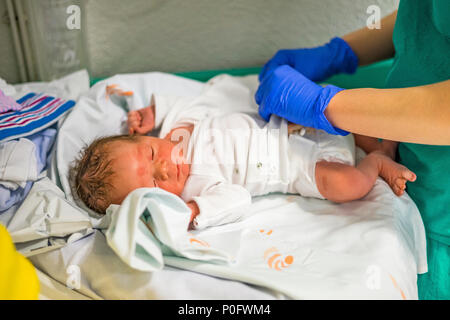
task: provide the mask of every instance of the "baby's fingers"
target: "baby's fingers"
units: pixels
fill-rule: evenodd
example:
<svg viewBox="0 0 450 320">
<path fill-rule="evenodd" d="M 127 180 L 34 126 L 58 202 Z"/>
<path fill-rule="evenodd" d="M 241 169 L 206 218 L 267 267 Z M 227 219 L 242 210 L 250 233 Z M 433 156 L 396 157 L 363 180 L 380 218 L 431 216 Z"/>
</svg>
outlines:
<svg viewBox="0 0 450 320">
<path fill-rule="evenodd" d="M 145 135 L 148 131 L 141 127 L 137 127 L 139 128 L 135 128 L 135 132 L 138 134 Z"/>
<path fill-rule="evenodd" d="M 135 130 L 135 131 L 140 134 L 147 134 L 147 133 L 152 131 L 154 126 L 154 123 L 151 121 L 142 121 L 137 129 L 136 127 Z"/>
<path fill-rule="evenodd" d="M 305 127 L 304 126 L 292 123 L 289 123 L 288 126 L 288 133 L 289 135 L 296 131 L 300 131 L 300 130 Z"/>
<path fill-rule="evenodd" d="M 135 120 L 139 120 L 140 122 L 142 118 L 139 112 L 137 111 L 130 111 L 129 113 L 128 111 L 127 117 L 128 115 L 128 119 Z"/>
<path fill-rule="evenodd" d="M 141 121 L 141 117 L 136 111 L 132 111 L 128 113 L 128 117 L 127 121 L 128 127 L 133 128 L 137 127 L 140 125 Z"/>
<path fill-rule="evenodd" d="M 404 171 L 402 174 L 403 178 L 404 178 L 409 181 L 414 182 L 417 178 L 417 177 L 413 172 L 408 170 L 409 171 Z"/>
<path fill-rule="evenodd" d="M 136 120 L 131 120 L 133 121 L 128 121 L 129 133 L 132 134 L 136 132 L 138 132 L 138 128 L 140 127 L 140 121 Z"/>
</svg>

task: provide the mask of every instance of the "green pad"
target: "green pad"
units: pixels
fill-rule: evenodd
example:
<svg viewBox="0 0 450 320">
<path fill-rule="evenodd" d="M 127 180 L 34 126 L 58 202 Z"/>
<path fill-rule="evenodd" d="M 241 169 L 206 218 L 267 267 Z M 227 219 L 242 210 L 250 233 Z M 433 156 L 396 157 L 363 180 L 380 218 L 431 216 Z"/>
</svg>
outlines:
<svg viewBox="0 0 450 320">
<path fill-rule="evenodd" d="M 342 74 L 334 76 L 324 81 L 324 82 L 348 89 L 365 87 L 378 88 L 383 88 L 384 86 L 386 77 L 392 64 L 393 59 L 387 60 L 358 68 L 356 73 L 352 75 Z M 259 74 L 261 68 L 257 67 L 250 68 L 228 69 L 196 71 L 173 73 L 176 75 L 204 82 L 217 75 L 224 73 L 236 76 L 243 76 L 255 74 Z M 100 81 L 106 78 L 93 78 L 91 81 L 91 86 Z"/>
</svg>

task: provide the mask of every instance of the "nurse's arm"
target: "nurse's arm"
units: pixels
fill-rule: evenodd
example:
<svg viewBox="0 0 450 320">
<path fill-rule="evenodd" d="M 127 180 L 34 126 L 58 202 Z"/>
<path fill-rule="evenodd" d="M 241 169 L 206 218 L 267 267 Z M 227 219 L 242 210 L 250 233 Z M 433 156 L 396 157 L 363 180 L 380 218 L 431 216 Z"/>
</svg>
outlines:
<svg viewBox="0 0 450 320">
<path fill-rule="evenodd" d="M 325 115 L 332 125 L 341 129 L 358 134 L 402 142 L 408 142 L 433 145 L 450 145 L 450 79 L 442 82 L 424 86 L 395 89 L 377 89 L 367 88 L 343 90 L 333 97 L 325 111 Z"/>
<path fill-rule="evenodd" d="M 397 14 L 397 10 L 381 20 L 380 29 L 370 29 L 365 27 L 343 36 L 342 39 L 346 41 L 358 57 L 359 61 L 359 66 L 362 66 L 393 57 L 395 52 L 392 37 Z"/>
</svg>

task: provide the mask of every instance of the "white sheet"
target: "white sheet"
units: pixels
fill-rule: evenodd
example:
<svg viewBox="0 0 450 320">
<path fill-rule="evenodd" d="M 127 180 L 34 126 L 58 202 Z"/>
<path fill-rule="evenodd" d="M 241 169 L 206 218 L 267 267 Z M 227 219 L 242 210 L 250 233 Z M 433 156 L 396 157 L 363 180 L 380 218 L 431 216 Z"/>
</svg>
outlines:
<svg viewBox="0 0 450 320">
<path fill-rule="evenodd" d="M 240 282 L 226 280 L 168 266 L 158 272 L 141 272 L 133 269 L 121 261 L 107 244 L 105 236 L 101 231 L 95 229 L 95 232 L 60 249 L 30 257 L 31 262 L 40 270 L 62 284 L 71 283 L 74 287 L 74 291 L 92 299 L 226 299 L 285 299 L 284 295 L 267 289 Z M 79 270 L 78 278 L 71 282 L 71 275 L 73 270 Z"/>
<path fill-rule="evenodd" d="M 40 286 L 40 290 L 38 298 L 40 300 L 90 300 L 90 298 L 81 294 L 58 282 L 41 271 L 37 268 L 37 273 L 39 281 Z"/>
<path fill-rule="evenodd" d="M 181 199 L 163 190 L 155 188 L 142 188 L 132 191 L 120 206 L 115 205 L 108 208 L 106 218 L 111 221 L 106 234 L 108 243 L 123 260 L 135 270 L 155 271 L 161 268 L 163 255 L 165 263 L 185 269 L 205 272 L 209 274 L 259 285 L 279 291 L 294 299 L 414 299 L 418 296 L 415 283 L 417 268 L 423 261 L 415 261 L 421 254 L 415 247 L 415 242 L 420 241 L 420 220 L 411 220 L 410 217 L 417 217 L 417 210 L 408 197 L 396 197 L 385 182 L 378 180 L 374 190 L 364 199 L 337 206 L 327 201 L 275 194 L 258 198 L 239 221 L 194 232 L 187 232 L 191 212 Z M 404 234 L 400 225 L 407 227 Z M 385 209 L 389 202 L 390 210 Z"/>
<path fill-rule="evenodd" d="M 409 197 L 396 198 L 385 183 L 379 179 L 375 190 L 362 200 L 340 206 L 315 199 L 304 199 L 297 196 L 277 195 L 266 196 L 256 199 L 247 221 L 238 226 L 239 234 L 247 237 L 246 222 L 263 217 L 260 230 L 253 230 L 252 236 L 284 237 L 289 246 L 300 245 L 296 242 L 290 243 L 286 231 L 294 213 L 302 212 L 303 224 L 295 223 L 295 232 L 302 235 L 305 247 L 305 261 L 309 261 L 306 273 L 290 274 L 286 280 L 307 288 L 297 294 L 283 290 L 291 297 L 308 299 L 313 298 L 347 298 L 351 295 L 339 295 L 340 289 L 349 294 L 353 285 L 373 288 L 373 295 L 361 296 L 355 298 L 380 298 L 380 288 L 389 288 L 390 295 L 383 297 L 417 299 L 416 274 L 426 271 L 425 235 L 420 215 Z M 93 298 L 101 298 L 220 299 L 268 299 L 285 297 L 276 283 L 261 283 L 251 277 L 228 273 L 221 269 L 193 261 L 180 260 L 176 257 L 165 257 L 166 264 L 220 277 L 230 278 L 270 287 L 265 289 L 241 282 L 229 281 L 167 267 L 158 272 L 144 273 L 133 270 L 122 262 L 106 244 L 105 236 L 98 230 L 59 249 L 31 257 L 32 262 L 41 270 L 63 284 L 68 278 L 67 269 L 73 264 L 80 268 L 81 278 L 79 292 Z M 203 83 L 159 73 L 116 76 L 96 84 L 87 95 L 83 95 L 62 126 L 58 137 L 56 157 L 50 170 L 52 180 L 63 189 L 68 199 L 72 201 L 67 175 L 68 166 L 83 145 L 98 136 L 125 133 L 125 110 L 113 103 L 99 104 L 103 100 L 106 85 L 121 82 L 132 83 L 135 93 L 141 95 L 143 104 L 152 93 L 183 95 L 196 95 L 201 91 Z M 219 234 L 225 235 L 237 225 L 233 224 L 200 234 L 202 238 L 209 241 Z M 250 87 L 255 88 L 256 78 L 249 77 Z M 91 220 L 94 226 L 98 221 L 93 214 Z M 322 264 L 326 261 L 335 261 L 332 265 Z M 274 214 L 281 223 L 274 223 Z M 383 259 L 370 260 L 374 255 Z"/>
</svg>

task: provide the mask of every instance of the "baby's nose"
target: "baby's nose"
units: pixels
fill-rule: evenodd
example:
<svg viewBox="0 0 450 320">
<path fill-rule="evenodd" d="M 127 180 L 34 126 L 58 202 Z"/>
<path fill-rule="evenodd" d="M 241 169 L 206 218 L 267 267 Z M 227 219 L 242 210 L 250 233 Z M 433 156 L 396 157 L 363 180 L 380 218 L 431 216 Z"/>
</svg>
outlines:
<svg viewBox="0 0 450 320">
<path fill-rule="evenodd" d="M 162 161 L 158 161 L 155 165 L 155 172 L 154 174 L 156 179 L 161 180 L 167 180 L 168 178 L 167 165 L 167 161 L 163 160 Z"/>
</svg>

